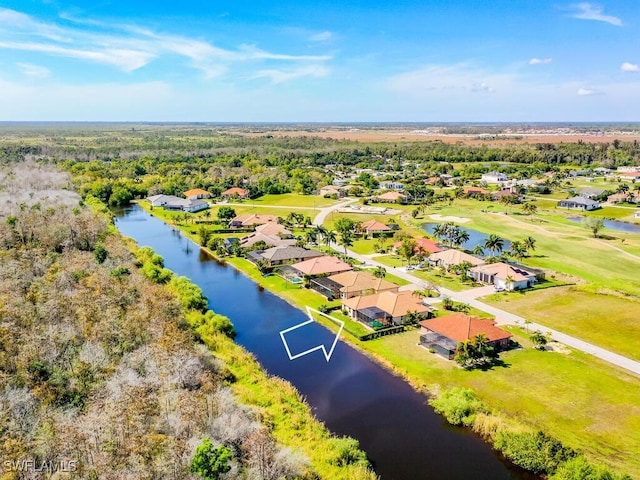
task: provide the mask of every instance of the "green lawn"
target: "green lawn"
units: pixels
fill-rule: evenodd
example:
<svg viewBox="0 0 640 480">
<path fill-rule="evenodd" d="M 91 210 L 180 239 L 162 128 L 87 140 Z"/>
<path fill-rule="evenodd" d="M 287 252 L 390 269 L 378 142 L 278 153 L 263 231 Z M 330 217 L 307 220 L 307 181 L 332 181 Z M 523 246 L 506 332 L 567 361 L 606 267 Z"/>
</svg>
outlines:
<svg viewBox="0 0 640 480">
<path fill-rule="evenodd" d="M 640 360 L 640 322 L 638 314 L 640 310 L 640 302 L 619 296 L 594 293 L 578 287 L 558 287 L 553 289 L 504 294 L 494 294 L 482 300 L 499 308 L 518 314 L 541 324 L 579 338 L 628 357 Z"/>
<path fill-rule="evenodd" d="M 536 267 L 545 268 L 565 273 L 589 281 L 602 288 L 607 288 L 640 296 L 640 276 L 638 272 L 640 265 L 640 259 L 628 256 L 607 246 L 611 245 L 633 254 L 640 250 L 640 235 L 622 232 L 604 231 L 613 239 L 607 240 L 590 238 L 590 232 L 580 225 L 571 223 L 555 211 L 549 212 L 545 211 L 533 216 L 519 215 L 499 215 L 483 213 L 480 211 L 486 203 L 469 200 L 457 200 L 453 206 L 441 208 L 437 213 L 441 215 L 451 215 L 471 219 L 463 225 L 489 234 L 493 233 L 510 240 L 521 240 L 528 236 L 534 237 L 537 241 L 537 247 L 531 258 L 525 258 L 524 263 Z"/>
<path fill-rule="evenodd" d="M 541 352 L 528 347 L 501 354 L 506 366 L 486 371 L 465 371 L 417 346 L 419 334 L 417 329 L 367 342 L 352 341 L 349 336 L 342 337 L 372 354 L 407 378 L 418 388 L 436 391 L 443 387 L 464 386 L 475 390 L 484 403 L 507 423 L 541 429 L 572 447 L 583 450 L 590 459 L 635 476 L 640 476 L 640 379 L 590 356 L 567 349 L 568 353 Z M 509 302 L 498 301 L 504 309 L 524 309 L 527 318 L 543 322 L 552 318 L 558 328 L 569 333 L 572 324 L 585 330 L 599 330 L 610 335 L 617 329 L 627 328 L 624 339 L 614 339 L 622 347 L 632 345 L 630 337 L 638 334 L 632 317 L 618 324 L 616 318 L 638 311 L 636 305 L 617 297 L 601 297 L 582 292 L 565 306 L 562 290 L 569 287 L 559 287 L 520 295 L 508 295 Z M 276 276 L 262 277 L 251 263 L 241 258 L 229 258 L 228 262 L 238 267 L 261 285 L 300 307 L 307 305 L 317 309 L 321 304 L 336 305 L 315 292 L 289 284 Z M 509 237 L 532 232 L 510 223 L 507 217 L 495 216 L 498 221 L 491 220 L 490 226 Z M 552 251 L 553 239 L 537 236 L 542 252 Z M 519 342 L 526 347 L 531 346 L 521 330 L 513 329 Z M 555 239 L 556 244 L 562 241 L 575 246 L 592 243 L 587 239 L 572 241 Z M 588 259 L 594 255 L 592 250 L 580 252 L 586 259 L 583 268 L 590 269 Z M 397 257 L 377 257 L 392 264 L 401 262 Z M 456 215 L 478 218 L 479 214 L 467 215 L 457 210 Z M 472 228 L 479 228 L 480 221 L 475 219 Z M 606 269 L 603 263 L 595 269 Z M 578 261 L 572 257 L 571 266 Z M 572 312 L 577 312 L 571 321 Z"/>
<path fill-rule="evenodd" d="M 304 195 L 293 193 L 287 193 L 289 194 L 272 195 L 265 195 L 255 199 L 249 199 L 244 201 L 245 203 L 254 204 L 259 204 L 267 206 L 271 205 L 282 206 L 305 207 L 320 208 L 332 205 L 339 202 L 336 200 L 313 195 Z"/>
<path fill-rule="evenodd" d="M 507 365 L 488 371 L 465 371 L 418 346 L 419 332 L 412 331 L 361 343 L 361 347 L 382 357 L 419 388 L 434 390 L 445 387 L 463 386 L 474 389 L 482 400 L 497 414 L 510 422 L 544 430 L 572 447 L 583 450 L 591 459 L 636 476 L 640 475 L 640 379 L 615 369 L 591 356 L 572 351 L 568 353 L 542 352 L 529 348 L 503 353 L 501 357 Z M 516 337 L 522 344 L 528 346 L 529 342 L 524 337 Z"/>
</svg>

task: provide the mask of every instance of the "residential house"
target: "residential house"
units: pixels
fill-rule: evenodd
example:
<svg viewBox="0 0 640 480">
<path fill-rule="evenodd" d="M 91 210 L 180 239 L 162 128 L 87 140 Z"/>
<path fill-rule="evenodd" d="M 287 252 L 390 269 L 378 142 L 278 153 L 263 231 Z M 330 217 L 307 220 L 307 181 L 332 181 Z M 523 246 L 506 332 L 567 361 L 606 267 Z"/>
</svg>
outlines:
<svg viewBox="0 0 640 480">
<path fill-rule="evenodd" d="M 353 297 L 342 300 L 343 308 L 347 309 L 349 316 L 353 319 L 364 323 L 372 327 L 383 325 L 400 325 L 405 319 L 406 315 L 410 312 L 415 312 L 428 317 L 432 315 L 432 311 L 431 307 L 425 304 L 420 297 L 415 295 L 412 291 L 407 290 L 399 292 L 386 291 L 370 295 L 358 296 Z"/>
<path fill-rule="evenodd" d="M 452 266 L 461 264 L 464 262 L 468 262 L 474 266 L 483 265 L 484 260 L 456 249 L 447 249 L 433 254 L 429 256 L 429 262 L 434 265 L 447 269 Z"/>
<path fill-rule="evenodd" d="M 640 204 L 640 192 L 629 192 L 625 193 L 621 192 L 614 194 L 608 196 L 607 201 L 608 203 L 613 204 L 628 202 L 631 203 Z"/>
<path fill-rule="evenodd" d="M 595 209 L 600 208 L 599 202 L 591 199 L 585 198 L 581 196 L 576 196 L 569 199 L 557 201 L 557 207 L 564 208 L 590 211 Z"/>
<path fill-rule="evenodd" d="M 620 174 L 619 173 L 619 178 L 623 180 L 634 181 L 640 180 L 640 171 L 633 171 L 631 172 L 624 172 Z"/>
<path fill-rule="evenodd" d="M 499 201 L 505 197 L 511 197 L 521 202 L 522 198 L 517 192 L 513 192 L 515 188 L 505 188 L 497 191 L 491 192 L 491 199 L 494 201 Z"/>
<path fill-rule="evenodd" d="M 481 175 L 481 181 L 488 183 L 500 183 L 505 182 L 509 180 L 507 176 L 507 175 L 504 174 L 499 172 L 489 172 Z"/>
<path fill-rule="evenodd" d="M 371 238 L 383 235 L 393 231 L 389 226 L 374 219 L 372 219 L 367 221 L 360 224 L 359 228 L 366 238 Z"/>
<path fill-rule="evenodd" d="M 249 228 L 268 223 L 272 222 L 277 224 L 278 217 L 274 215 L 264 214 L 244 214 L 238 216 L 231 220 L 229 226 L 233 228 Z"/>
<path fill-rule="evenodd" d="M 348 187 L 331 185 L 327 185 L 319 189 L 319 195 L 324 196 L 331 196 L 335 195 L 338 198 L 343 198 L 348 190 Z"/>
<path fill-rule="evenodd" d="M 209 204 L 203 200 L 195 199 L 186 199 L 170 195 L 155 195 L 147 198 L 153 207 L 162 207 L 167 210 L 174 211 L 183 211 L 192 213 L 209 208 Z"/>
<path fill-rule="evenodd" d="M 534 285 L 536 281 L 536 274 L 519 267 L 501 262 L 481 265 L 471 268 L 468 275 L 477 282 L 493 284 L 498 288 L 509 290 L 516 290 L 528 288 Z"/>
<path fill-rule="evenodd" d="M 394 181 L 384 181 L 380 183 L 380 189 L 393 190 L 404 190 L 404 184 L 400 182 Z"/>
<path fill-rule="evenodd" d="M 267 245 L 271 247 L 284 246 L 292 246 L 296 245 L 297 241 L 295 238 L 284 238 L 278 235 L 269 235 L 256 231 L 244 237 L 240 240 L 240 246 L 243 248 L 247 248 L 251 247 L 257 243 L 262 241 Z"/>
<path fill-rule="evenodd" d="M 459 343 L 471 340 L 478 335 L 484 335 L 492 347 L 497 351 L 505 350 L 508 346 L 512 334 L 496 326 L 493 320 L 471 316 L 461 312 L 458 312 L 450 315 L 426 320 L 420 322 L 421 329 L 420 334 L 420 345 L 448 359 L 454 359 Z"/>
<path fill-rule="evenodd" d="M 406 203 L 410 197 L 408 194 L 395 191 L 391 191 L 375 196 L 374 199 L 375 201 L 383 203 Z"/>
<path fill-rule="evenodd" d="M 183 200 L 179 197 L 171 195 L 160 194 L 158 195 L 148 196 L 147 201 L 154 207 L 164 207 L 168 203 Z"/>
<path fill-rule="evenodd" d="M 182 211 L 192 213 L 203 210 L 209 208 L 209 203 L 203 200 L 195 199 L 178 199 L 178 200 L 167 202 L 164 206 L 165 210 Z"/>
<path fill-rule="evenodd" d="M 416 254 L 426 254 L 428 255 L 439 252 L 442 252 L 443 250 L 436 242 L 430 239 L 426 238 L 416 238 L 412 240 L 414 240 L 416 244 L 415 250 L 414 250 Z M 398 249 L 402 244 L 401 240 L 400 242 L 396 242 L 392 245 L 396 253 Z"/>
<path fill-rule="evenodd" d="M 340 273 L 345 271 L 352 270 L 352 266 L 336 257 L 330 256 L 323 256 L 310 259 L 291 265 L 292 270 L 293 269 L 302 277 L 306 275 L 313 277 L 323 275 Z"/>
<path fill-rule="evenodd" d="M 338 298 L 345 299 L 357 296 L 368 295 L 385 291 L 397 292 L 399 287 L 395 284 L 380 278 L 367 271 L 348 271 L 327 277 L 319 277 L 311 280 L 311 287 L 329 299 L 334 299 Z"/>
<path fill-rule="evenodd" d="M 467 187 L 463 189 L 464 193 L 465 196 L 470 197 L 483 197 L 490 194 L 488 193 L 491 193 L 487 190 L 479 187 Z"/>
<path fill-rule="evenodd" d="M 293 262 L 301 262 L 308 259 L 323 256 L 324 254 L 315 250 L 310 250 L 294 246 L 278 246 L 263 250 L 256 250 L 247 253 L 247 259 L 255 263 L 262 260 L 270 267 L 286 264 Z"/>
<path fill-rule="evenodd" d="M 616 171 L 617 173 L 634 172 L 640 172 L 640 166 L 620 166 L 622 167 L 618 167 Z"/>
<path fill-rule="evenodd" d="M 233 187 L 228 189 L 221 193 L 222 198 L 226 200 L 233 198 L 241 199 L 245 199 L 249 198 L 249 191 L 245 189 L 237 187 Z"/>
<path fill-rule="evenodd" d="M 201 189 L 197 188 L 195 189 L 191 189 L 182 193 L 187 199 L 204 199 L 209 198 L 212 196 L 208 191 Z"/>
<path fill-rule="evenodd" d="M 580 192 L 579 196 L 590 199 L 595 199 L 601 196 L 605 191 L 605 189 L 593 188 L 583 188 Z"/>
</svg>

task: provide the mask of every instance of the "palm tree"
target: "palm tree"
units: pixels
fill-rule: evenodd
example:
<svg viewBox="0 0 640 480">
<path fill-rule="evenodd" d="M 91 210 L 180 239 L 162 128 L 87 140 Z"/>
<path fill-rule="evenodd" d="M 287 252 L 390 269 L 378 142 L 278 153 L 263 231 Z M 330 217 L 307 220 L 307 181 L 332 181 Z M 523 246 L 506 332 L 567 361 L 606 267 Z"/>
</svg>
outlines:
<svg viewBox="0 0 640 480">
<path fill-rule="evenodd" d="M 335 231 L 331 230 L 325 230 L 322 235 L 323 240 L 326 246 L 330 247 L 331 244 L 336 242 L 337 240 L 337 234 Z"/>
<path fill-rule="evenodd" d="M 525 238 L 522 242 L 522 243 L 526 250 L 528 255 L 529 250 L 530 251 L 534 251 L 535 250 L 536 240 L 532 237 L 530 236 Z"/>
<path fill-rule="evenodd" d="M 484 247 L 491 252 L 491 256 L 495 256 L 495 252 L 502 252 L 504 245 L 504 240 L 496 234 L 490 234 L 488 238 L 484 241 Z"/>
<path fill-rule="evenodd" d="M 374 269 L 373 274 L 376 277 L 381 279 L 385 277 L 387 272 L 385 268 L 381 266 L 379 266 Z"/>
<path fill-rule="evenodd" d="M 438 224 L 434 226 L 433 233 L 432 233 L 438 242 L 439 241 L 444 237 L 445 231 L 446 229 L 445 224 Z"/>
<path fill-rule="evenodd" d="M 317 233 L 315 229 L 313 229 L 305 232 L 305 237 L 306 243 L 310 244 L 311 243 L 315 243 L 317 240 Z"/>
<path fill-rule="evenodd" d="M 460 246 L 468 241 L 470 237 L 469 232 L 463 229 L 458 227 L 458 228 L 452 241 L 453 245 L 457 246 L 455 247 L 460 247 Z"/>
<path fill-rule="evenodd" d="M 482 245 L 480 244 L 476 244 L 472 252 L 474 255 L 483 256 L 484 256 L 484 250 Z"/>
<path fill-rule="evenodd" d="M 525 255 L 526 257 L 527 250 L 523 242 L 519 241 L 513 241 L 510 248 L 509 253 L 510 255 L 519 260 L 521 260 Z"/>
<path fill-rule="evenodd" d="M 347 247 L 349 247 L 353 245 L 353 237 L 351 232 L 350 231 L 346 231 L 342 233 L 341 232 L 339 240 L 339 244 L 343 246 L 345 255 L 347 255 Z"/>
</svg>

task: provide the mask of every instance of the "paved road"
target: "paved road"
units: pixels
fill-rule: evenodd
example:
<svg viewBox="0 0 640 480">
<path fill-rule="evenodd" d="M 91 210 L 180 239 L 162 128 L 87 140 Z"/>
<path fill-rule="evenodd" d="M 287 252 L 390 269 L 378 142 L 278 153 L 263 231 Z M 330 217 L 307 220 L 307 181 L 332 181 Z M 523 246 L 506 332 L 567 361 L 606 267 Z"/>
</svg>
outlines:
<svg viewBox="0 0 640 480">
<path fill-rule="evenodd" d="M 587 353 L 634 373 L 640 376 L 640 362 L 628 358 L 540 324 L 531 322 L 527 324 L 527 329 L 534 331 L 538 330 L 544 333 L 550 332 L 552 340 L 557 341 L 583 352 Z M 453 291 L 442 287 L 437 287 L 441 294 L 455 301 L 462 302 L 495 316 L 497 324 L 509 324 L 525 326 L 525 318 L 511 313 L 477 300 L 478 288 L 460 292 Z M 404 269 L 396 267 L 390 267 L 378 262 L 371 256 L 359 254 L 351 250 L 347 250 L 348 255 L 360 261 L 376 267 L 381 266 L 391 273 L 410 282 L 418 285 L 423 289 L 426 285 L 425 281 L 409 273 Z M 327 216 L 334 210 L 356 200 L 349 200 L 330 207 L 323 208 L 313 221 L 314 225 L 322 225 Z"/>
</svg>

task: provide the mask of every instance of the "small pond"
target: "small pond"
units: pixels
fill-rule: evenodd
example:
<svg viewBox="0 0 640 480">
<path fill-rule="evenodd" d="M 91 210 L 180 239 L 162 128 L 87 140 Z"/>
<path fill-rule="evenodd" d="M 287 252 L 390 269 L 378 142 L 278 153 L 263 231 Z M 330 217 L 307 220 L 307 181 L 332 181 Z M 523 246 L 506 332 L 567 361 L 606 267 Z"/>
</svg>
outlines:
<svg viewBox="0 0 640 480">
<path fill-rule="evenodd" d="M 627 232 L 632 233 L 640 233 L 640 224 L 627 223 L 625 222 L 614 220 L 604 220 L 604 227 L 609 229 Z M 568 221 L 569 220 L 573 222 L 578 223 L 582 222 L 584 217 L 578 216 L 568 217 Z"/>
<path fill-rule="evenodd" d="M 479 231 L 464 227 L 460 227 L 469 233 L 469 240 L 461 245 L 463 249 L 471 251 L 478 245 L 484 246 L 484 244 L 489 235 Z M 432 235 L 434 230 L 438 223 L 427 223 L 423 225 L 423 229 L 427 232 Z M 503 247 L 503 251 L 507 251 L 511 248 L 511 243 L 508 239 L 504 239 Z"/>
</svg>

